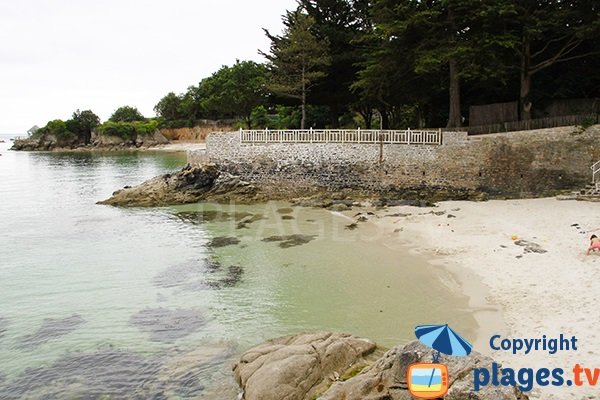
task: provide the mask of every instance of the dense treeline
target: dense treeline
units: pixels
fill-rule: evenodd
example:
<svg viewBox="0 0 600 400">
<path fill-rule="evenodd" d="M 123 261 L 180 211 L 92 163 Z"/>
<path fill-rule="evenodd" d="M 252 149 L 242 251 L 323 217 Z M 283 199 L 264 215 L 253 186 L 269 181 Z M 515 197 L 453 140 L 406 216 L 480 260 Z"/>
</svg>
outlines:
<svg viewBox="0 0 600 400">
<path fill-rule="evenodd" d="M 181 95 L 169 94 L 156 107 L 157 114 L 169 123 L 190 123 L 201 118 L 242 118 L 247 126 L 293 127 L 314 126 L 371 126 L 376 121 L 385 127 L 445 126 L 456 127 L 468 123 L 469 105 L 518 101 L 518 118 L 525 121 L 554 99 L 600 97 L 600 4 L 592 0 L 432 0 L 426 1 L 370 0 L 298 0 L 298 8 L 283 16 L 284 31 L 279 37 L 266 32 L 272 43 L 268 52 L 261 53 L 268 59 L 264 65 L 244 61 L 222 69 Z"/>
<path fill-rule="evenodd" d="M 30 132 L 34 138 L 46 135 L 51 135 L 63 142 L 70 142 L 86 144 L 90 144 L 92 136 L 92 132 L 95 130 L 103 134 L 120 137 L 123 139 L 134 139 L 139 135 L 147 135 L 153 133 L 159 126 L 159 122 L 155 119 L 148 119 L 143 116 L 137 108 L 129 106 L 121 106 L 111 116 L 108 121 L 100 124 L 100 119 L 95 113 L 90 110 L 76 110 L 70 119 L 66 121 L 58 119 L 50 121 L 43 127 Z"/>
<path fill-rule="evenodd" d="M 469 123 L 469 106 L 515 101 L 515 119 L 525 120 L 544 115 L 543 111 L 556 99 L 600 98 L 600 2 L 592 0 L 298 0 L 297 9 L 288 11 L 283 17 L 284 30 L 280 36 L 264 31 L 272 45 L 261 52 L 266 60 L 264 64 L 248 61 L 237 61 L 233 66 L 224 66 L 182 94 L 168 93 L 155 106 L 157 126 L 172 128 L 196 125 L 203 120 L 234 120 L 240 126 L 261 128 L 340 127 L 457 127 Z M 69 127 L 56 122 L 47 128 L 75 134 L 89 142 L 89 130 L 100 123 L 87 114 L 76 112 Z M 129 120 L 111 118 L 104 131 L 121 130 L 121 134 L 135 128 L 128 126 L 145 119 L 140 114 Z"/>
</svg>

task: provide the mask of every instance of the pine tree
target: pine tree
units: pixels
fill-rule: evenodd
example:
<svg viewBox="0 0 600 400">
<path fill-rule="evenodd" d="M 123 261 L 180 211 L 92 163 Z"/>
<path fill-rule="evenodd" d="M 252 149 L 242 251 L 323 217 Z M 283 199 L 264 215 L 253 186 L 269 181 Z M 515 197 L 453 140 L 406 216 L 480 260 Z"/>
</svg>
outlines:
<svg viewBox="0 0 600 400">
<path fill-rule="evenodd" d="M 292 99 L 300 102 L 302 111 L 301 129 L 305 129 L 306 119 L 307 97 L 311 90 L 319 80 L 326 77 L 325 69 L 331 63 L 328 54 L 328 41 L 323 39 L 319 40 L 311 31 L 315 21 L 300 8 L 292 12 L 288 12 L 284 17 L 285 30 L 281 36 L 275 36 L 264 30 L 271 41 L 270 53 L 260 53 L 267 58 L 270 77 L 267 88 L 275 95 Z"/>
</svg>

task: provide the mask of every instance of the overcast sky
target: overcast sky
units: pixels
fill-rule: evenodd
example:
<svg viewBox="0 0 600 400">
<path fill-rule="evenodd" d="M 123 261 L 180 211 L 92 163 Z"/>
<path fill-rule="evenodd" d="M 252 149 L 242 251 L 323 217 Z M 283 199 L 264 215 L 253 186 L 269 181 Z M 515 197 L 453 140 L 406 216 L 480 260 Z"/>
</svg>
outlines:
<svg viewBox="0 0 600 400">
<path fill-rule="evenodd" d="M 231 65 L 237 59 L 263 61 L 257 49 L 268 50 L 269 43 L 262 30 L 266 28 L 275 33 L 282 32 L 281 14 L 295 7 L 295 0 L 18 0 L 0 0 L 0 133 L 23 133 L 35 124 L 41 126 L 51 119 L 68 119 L 76 109 L 91 109 L 105 121 L 115 109 L 123 105 L 136 106 L 146 116 L 154 116 L 153 107 L 169 90 L 179 93 L 214 72 L 222 65 Z"/>
</svg>

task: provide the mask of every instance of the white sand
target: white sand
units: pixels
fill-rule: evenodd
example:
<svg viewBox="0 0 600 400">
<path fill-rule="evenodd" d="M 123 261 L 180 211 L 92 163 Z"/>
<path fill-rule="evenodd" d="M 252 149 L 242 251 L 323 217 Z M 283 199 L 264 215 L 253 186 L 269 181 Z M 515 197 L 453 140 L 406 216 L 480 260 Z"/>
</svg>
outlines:
<svg viewBox="0 0 600 400">
<path fill-rule="evenodd" d="M 418 252 L 434 258 L 434 263 L 444 265 L 457 272 L 464 292 L 473 298 L 472 306 L 477 310 L 485 310 L 477 280 L 468 275 L 476 274 L 488 288 L 487 303 L 498 308 L 502 313 L 479 312 L 474 313 L 481 327 L 480 336 L 475 342 L 475 350 L 491 356 L 505 366 L 516 369 L 524 367 L 537 369 L 561 367 L 565 370 L 565 379 L 573 379 L 572 368 L 577 363 L 589 368 L 600 368 L 600 347 L 598 331 L 600 327 L 600 255 L 585 255 L 592 229 L 599 229 L 596 233 L 600 236 L 600 203 L 561 201 L 554 199 L 530 199 L 524 200 L 478 202 L 444 202 L 432 211 L 445 211 L 444 216 L 432 215 L 429 208 L 395 207 L 377 213 L 381 218 L 371 219 L 385 231 L 385 241 L 392 244 L 407 243 Z M 514 356 L 511 352 L 490 350 L 489 339 L 495 331 L 504 337 L 525 338 L 557 337 L 562 333 L 569 338 L 574 335 L 578 338 L 578 351 L 565 351 L 550 355 L 544 351 L 534 351 L 527 355 Z M 576 399 L 600 397 L 600 379 L 597 387 L 535 387 L 529 396 L 541 399 Z M 513 234 L 519 238 L 540 244 L 548 253 L 524 253 L 524 248 L 516 245 L 512 239 Z M 412 213 L 406 217 L 382 217 L 393 213 Z M 448 218 L 448 214 L 454 214 L 457 218 Z M 571 225 L 576 223 L 580 224 L 580 229 Z"/>
<path fill-rule="evenodd" d="M 155 151 L 176 152 L 180 152 L 200 150 L 205 150 L 207 145 L 203 142 L 190 142 L 178 141 L 174 141 L 164 145 L 159 145 L 151 147 L 147 150 Z"/>
</svg>

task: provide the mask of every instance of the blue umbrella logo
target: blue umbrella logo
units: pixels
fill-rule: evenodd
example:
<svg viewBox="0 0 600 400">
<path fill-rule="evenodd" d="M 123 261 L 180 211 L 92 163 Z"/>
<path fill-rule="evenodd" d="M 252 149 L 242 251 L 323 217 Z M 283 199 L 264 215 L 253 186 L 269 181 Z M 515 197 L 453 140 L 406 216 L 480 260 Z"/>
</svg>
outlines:
<svg viewBox="0 0 600 400">
<path fill-rule="evenodd" d="M 448 326 L 446 323 L 445 325 L 423 325 L 415 327 L 415 335 L 425 345 L 435 350 L 433 357 L 433 362 L 437 364 L 439 360 L 440 353 L 453 356 L 466 356 L 472 352 L 472 345 Z M 429 387 L 432 385 L 435 369 L 433 369 L 429 380 Z"/>
<path fill-rule="evenodd" d="M 453 356 L 466 356 L 472 352 L 472 345 L 448 326 L 447 324 L 444 325 L 423 325 L 415 327 L 415 335 L 425 345 L 437 351 L 437 355 L 439 358 L 439 353 L 442 353 Z"/>
</svg>

